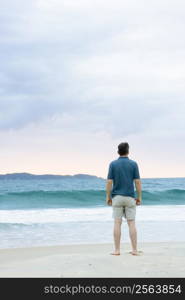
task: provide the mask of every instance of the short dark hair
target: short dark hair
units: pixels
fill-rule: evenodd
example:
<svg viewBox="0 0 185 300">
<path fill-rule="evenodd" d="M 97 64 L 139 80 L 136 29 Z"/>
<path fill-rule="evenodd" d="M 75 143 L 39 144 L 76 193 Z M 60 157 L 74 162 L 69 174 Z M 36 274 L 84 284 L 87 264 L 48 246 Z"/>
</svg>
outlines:
<svg viewBox="0 0 185 300">
<path fill-rule="evenodd" d="M 129 152 L 129 144 L 126 142 L 122 142 L 124 143 L 120 143 L 118 146 L 118 154 L 121 155 L 127 155 Z"/>
</svg>

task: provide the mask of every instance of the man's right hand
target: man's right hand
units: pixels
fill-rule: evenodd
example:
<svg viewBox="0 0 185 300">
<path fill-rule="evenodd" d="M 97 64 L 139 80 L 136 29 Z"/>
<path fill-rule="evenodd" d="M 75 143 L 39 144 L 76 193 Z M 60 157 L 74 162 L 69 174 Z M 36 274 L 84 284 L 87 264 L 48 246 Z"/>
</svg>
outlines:
<svg viewBox="0 0 185 300">
<path fill-rule="evenodd" d="M 143 199 L 139 198 L 134 199 L 136 200 L 136 205 L 141 205 L 142 200 Z"/>
<path fill-rule="evenodd" d="M 136 195 L 137 195 L 136 201 L 136 205 L 140 205 L 142 201 L 142 192 L 141 185 L 141 181 L 139 178 L 134 180 L 137 193 Z"/>
</svg>

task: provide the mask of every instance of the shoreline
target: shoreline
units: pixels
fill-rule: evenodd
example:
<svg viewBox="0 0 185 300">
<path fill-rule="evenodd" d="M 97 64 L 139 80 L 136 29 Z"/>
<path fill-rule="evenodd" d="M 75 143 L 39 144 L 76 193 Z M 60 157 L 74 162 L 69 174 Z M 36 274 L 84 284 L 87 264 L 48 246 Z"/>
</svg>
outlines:
<svg viewBox="0 0 185 300">
<path fill-rule="evenodd" d="M 130 250 L 130 243 L 122 243 L 121 248 L 121 255 L 116 257 L 109 254 L 113 251 L 113 243 L 94 244 L 76 244 L 49 246 L 40 246 L 17 248 L 12 248 L 0 249 L 0 277 L 26 277 L 30 278 L 37 277 L 56 277 L 60 278 L 71 277 L 81 278 L 96 277 L 168 277 L 185 277 L 185 242 L 150 242 L 146 243 L 138 243 L 138 250 L 142 250 L 143 254 L 139 256 L 133 256 L 128 253 Z"/>
</svg>

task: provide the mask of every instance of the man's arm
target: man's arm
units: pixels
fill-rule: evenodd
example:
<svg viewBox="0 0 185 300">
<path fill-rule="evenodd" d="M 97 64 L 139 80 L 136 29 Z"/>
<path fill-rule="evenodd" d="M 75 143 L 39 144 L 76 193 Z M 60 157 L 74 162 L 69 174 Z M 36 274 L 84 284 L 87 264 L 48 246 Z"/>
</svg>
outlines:
<svg viewBox="0 0 185 300">
<path fill-rule="evenodd" d="M 111 193 L 113 180 L 111 179 L 107 179 L 106 188 L 106 202 L 108 205 L 112 205 Z"/>
<path fill-rule="evenodd" d="M 135 187 L 136 187 L 137 197 L 139 199 L 139 203 L 137 204 L 141 204 L 142 200 L 142 193 L 141 180 L 139 179 L 134 179 Z"/>
</svg>

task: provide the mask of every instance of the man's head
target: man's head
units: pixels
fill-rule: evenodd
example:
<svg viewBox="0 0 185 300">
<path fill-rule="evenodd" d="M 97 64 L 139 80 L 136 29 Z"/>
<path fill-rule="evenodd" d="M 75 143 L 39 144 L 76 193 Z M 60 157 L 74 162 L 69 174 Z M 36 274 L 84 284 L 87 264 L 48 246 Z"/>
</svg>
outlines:
<svg viewBox="0 0 185 300">
<path fill-rule="evenodd" d="M 118 146 L 118 154 L 121 155 L 128 155 L 129 153 L 129 144 L 126 142 L 122 142 L 124 143 L 120 143 Z"/>
</svg>

